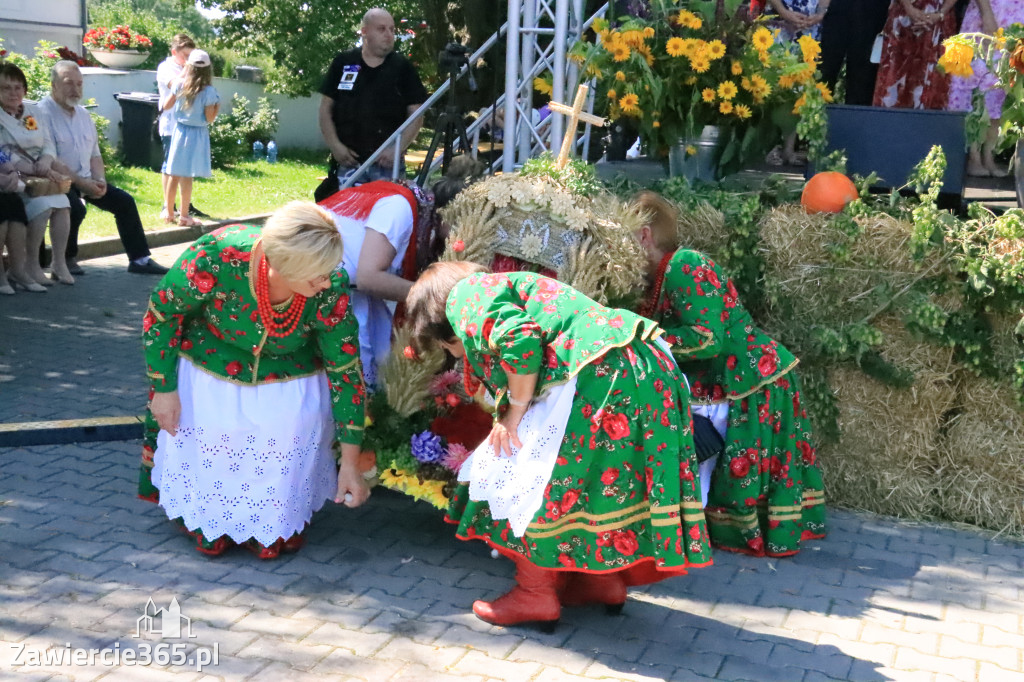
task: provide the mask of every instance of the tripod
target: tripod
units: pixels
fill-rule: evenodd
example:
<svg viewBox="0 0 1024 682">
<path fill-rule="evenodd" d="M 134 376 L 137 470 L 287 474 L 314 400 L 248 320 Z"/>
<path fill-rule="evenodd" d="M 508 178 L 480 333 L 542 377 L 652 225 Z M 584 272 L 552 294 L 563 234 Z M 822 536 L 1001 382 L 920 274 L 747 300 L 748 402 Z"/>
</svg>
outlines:
<svg viewBox="0 0 1024 682">
<path fill-rule="evenodd" d="M 416 182 L 420 187 L 424 187 L 430 172 L 431 165 L 438 148 L 439 142 L 443 140 L 442 149 L 442 174 L 446 173 L 453 154 L 454 141 L 458 140 L 463 153 L 468 153 L 470 150 L 468 134 L 464 122 L 464 115 L 462 109 L 457 102 L 455 90 L 456 78 L 459 68 L 459 64 L 449 65 L 448 90 L 448 101 L 443 111 L 438 117 L 434 133 Z"/>
</svg>

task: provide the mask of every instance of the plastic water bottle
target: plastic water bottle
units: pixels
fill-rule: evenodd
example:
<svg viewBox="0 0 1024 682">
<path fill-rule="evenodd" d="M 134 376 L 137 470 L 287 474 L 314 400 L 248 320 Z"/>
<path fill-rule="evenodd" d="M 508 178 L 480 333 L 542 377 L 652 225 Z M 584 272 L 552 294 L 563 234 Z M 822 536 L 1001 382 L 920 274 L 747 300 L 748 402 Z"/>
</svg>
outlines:
<svg viewBox="0 0 1024 682">
<path fill-rule="evenodd" d="M 257 140 L 253 143 L 252 149 L 253 155 L 254 160 L 260 160 L 264 155 L 264 146 L 261 141 Z"/>
<path fill-rule="evenodd" d="M 277 146 L 275 141 L 271 140 L 267 146 L 267 159 L 268 163 L 276 163 L 278 153 Z"/>
</svg>

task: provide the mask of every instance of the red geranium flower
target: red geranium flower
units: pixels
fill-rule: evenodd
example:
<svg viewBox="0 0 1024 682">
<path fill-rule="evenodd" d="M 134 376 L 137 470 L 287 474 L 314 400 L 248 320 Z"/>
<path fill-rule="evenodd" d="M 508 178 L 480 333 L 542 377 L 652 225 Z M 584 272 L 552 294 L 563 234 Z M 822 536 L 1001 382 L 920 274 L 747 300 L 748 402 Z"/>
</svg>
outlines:
<svg viewBox="0 0 1024 682">
<path fill-rule="evenodd" d="M 209 293 L 217 283 L 216 277 L 212 273 L 197 270 L 190 275 L 190 280 L 197 288 L 202 293 Z"/>
<path fill-rule="evenodd" d="M 632 556 L 640 548 L 634 532 L 630 530 L 616 532 L 614 536 L 613 543 L 616 550 L 620 553 L 626 556 Z"/>
<path fill-rule="evenodd" d="M 628 436 L 630 433 L 630 429 L 628 419 L 624 413 L 617 413 L 615 414 L 606 414 L 602 420 L 602 426 L 609 437 L 613 440 L 618 440 Z"/>
<path fill-rule="evenodd" d="M 774 373 L 777 368 L 777 363 L 775 357 L 766 353 L 758 360 L 758 369 L 762 376 L 768 376 Z"/>
<path fill-rule="evenodd" d="M 742 478 L 748 475 L 750 467 L 750 462 L 746 457 L 738 456 L 731 459 L 729 466 L 730 472 L 731 475 L 736 478 Z"/>
</svg>

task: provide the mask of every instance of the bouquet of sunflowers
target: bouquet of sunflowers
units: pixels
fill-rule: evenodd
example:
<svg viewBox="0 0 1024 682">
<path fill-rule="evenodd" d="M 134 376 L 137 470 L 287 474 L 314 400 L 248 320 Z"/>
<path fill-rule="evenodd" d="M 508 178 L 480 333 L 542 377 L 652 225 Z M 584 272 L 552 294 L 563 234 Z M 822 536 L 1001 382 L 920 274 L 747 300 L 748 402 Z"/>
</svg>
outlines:
<svg viewBox="0 0 1024 682">
<path fill-rule="evenodd" d="M 986 68 L 997 80 L 996 86 L 1006 91 L 1007 95 L 1002 108 L 1002 121 L 1000 127 L 1000 135 L 1004 145 L 1008 146 L 1024 138 L 1024 25 L 1017 23 L 998 29 L 994 35 L 979 33 L 966 33 L 954 35 L 944 41 L 945 51 L 938 63 L 947 73 L 966 78 L 971 77 L 978 68 Z M 978 142 L 984 134 L 984 126 L 969 126 L 971 141 Z M 972 118 L 988 120 L 984 112 L 981 98 L 975 98 L 977 106 Z"/>
<path fill-rule="evenodd" d="M 724 3 L 653 0 L 648 18 L 624 17 L 621 24 L 613 29 L 606 21 L 595 21 L 596 42 L 580 41 L 570 51 L 570 58 L 579 63 L 584 78 L 597 78 L 599 96 L 607 96 L 611 118 L 630 117 L 637 119 L 642 136 L 656 155 L 677 143 L 698 138 L 705 125 L 718 126 L 718 170 L 720 177 L 740 169 L 746 161 L 763 155 L 796 128 L 800 113 L 809 99 L 831 101 L 831 93 L 818 79 L 817 63 L 821 51 L 817 41 L 807 35 L 791 45 L 779 42 L 776 33 L 761 21 L 749 21 Z"/>
</svg>

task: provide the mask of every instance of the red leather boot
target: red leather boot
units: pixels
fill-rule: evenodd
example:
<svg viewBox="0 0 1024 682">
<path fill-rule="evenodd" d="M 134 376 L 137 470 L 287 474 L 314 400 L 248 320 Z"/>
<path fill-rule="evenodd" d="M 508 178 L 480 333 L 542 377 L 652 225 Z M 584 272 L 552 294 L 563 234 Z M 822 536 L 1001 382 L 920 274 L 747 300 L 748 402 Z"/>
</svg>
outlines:
<svg viewBox="0 0 1024 682">
<path fill-rule="evenodd" d="M 620 615 L 626 599 L 627 589 L 620 572 L 596 574 L 579 572 L 574 572 L 569 574 L 565 587 L 560 593 L 560 601 L 562 606 L 580 606 L 592 604 L 604 604 L 609 615 Z"/>
<path fill-rule="evenodd" d="M 478 617 L 486 622 L 497 625 L 513 625 L 529 623 L 535 623 L 547 632 L 552 632 L 560 616 L 560 606 L 557 589 L 560 578 L 559 572 L 539 568 L 524 558 L 515 558 L 517 585 L 507 593 L 492 602 L 476 601 L 473 605 L 473 611 Z"/>
</svg>

